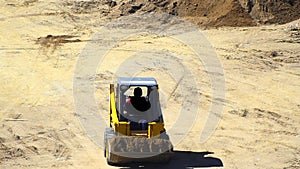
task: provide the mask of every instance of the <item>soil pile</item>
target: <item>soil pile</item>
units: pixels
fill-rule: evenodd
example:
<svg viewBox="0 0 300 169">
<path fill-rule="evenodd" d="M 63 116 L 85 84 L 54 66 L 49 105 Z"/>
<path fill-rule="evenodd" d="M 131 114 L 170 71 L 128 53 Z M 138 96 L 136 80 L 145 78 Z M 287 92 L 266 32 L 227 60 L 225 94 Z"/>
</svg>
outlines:
<svg viewBox="0 0 300 169">
<path fill-rule="evenodd" d="M 199 25 L 216 27 L 223 26 L 253 26 L 259 23 L 276 23 L 283 24 L 300 18 L 300 5 L 299 1 L 292 0 L 286 1 L 288 0 L 260 0 L 256 1 L 252 0 L 230 0 L 226 1 L 216 0 L 212 1 L 198 0 L 190 0 L 186 1 L 182 0 L 152 0 L 142 1 L 128 0 L 113 3 L 109 1 L 107 3 L 111 7 L 113 16 L 117 17 L 120 16 L 127 15 L 139 12 L 162 12 L 186 18 Z"/>
<path fill-rule="evenodd" d="M 252 26 L 256 25 L 255 21 L 251 17 L 241 5 L 237 0 L 221 1 L 189 0 L 190 1 L 176 0 L 151 0 L 147 1 L 123 1 L 114 8 L 118 9 L 114 11 L 115 15 L 117 13 L 121 16 L 139 12 L 164 12 L 173 15 L 183 17 L 191 21 L 196 24 L 204 26 L 211 26 L 215 27 L 220 26 Z"/>
<path fill-rule="evenodd" d="M 137 13 L 150 12 L 160 12 L 182 17 L 189 20 L 195 24 L 205 27 L 236 26 L 254 26 L 260 24 L 268 24 L 272 23 L 284 24 L 296 20 L 300 18 L 300 1 L 296 0 L 217 0 L 210 1 L 204 0 L 127 0 L 101 0 L 103 1 L 95 0 L 87 0 L 81 1 L 69 0 L 58 4 L 57 5 L 57 9 L 46 14 L 49 15 L 60 15 L 64 17 L 70 17 L 71 21 L 74 22 L 83 15 L 100 14 L 101 19 L 107 17 L 113 19 Z M 33 1 L 25 0 L 23 3 L 19 2 L 19 3 L 8 2 L 5 4 L 14 7 L 33 7 L 37 1 Z M 47 11 L 48 6 L 43 6 L 44 10 Z"/>
<path fill-rule="evenodd" d="M 277 23 L 281 24 L 290 22 L 294 20 L 299 19 L 300 15 L 300 1 L 296 0 L 239 0 L 241 4 L 250 15 L 255 19 L 262 23 Z"/>
</svg>

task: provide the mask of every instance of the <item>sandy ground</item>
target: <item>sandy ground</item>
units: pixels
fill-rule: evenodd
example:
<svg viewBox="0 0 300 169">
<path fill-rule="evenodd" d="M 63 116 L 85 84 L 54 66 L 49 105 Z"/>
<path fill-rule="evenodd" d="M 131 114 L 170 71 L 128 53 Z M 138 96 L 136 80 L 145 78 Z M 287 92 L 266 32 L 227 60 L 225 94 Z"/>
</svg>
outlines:
<svg viewBox="0 0 300 169">
<path fill-rule="evenodd" d="M 284 25 L 275 25 L 252 27 L 207 29 L 202 31 L 215 49 L 222 64 L 225 75 L 226 89 L 226 99 L 221 101 L 224 107 L 220 122 L 212 136 L 202 144 L 199 139 L 208 115 L 209 107 L 212 101 L 211 82 L 200 61 L 193 60 L 195 54 L 185 45 L 169 37 L 159 37 L 155 35 L 138 35 L 124 40 L 107 53 L 99 65 L 94 83 L 96 101 L 99 115 L 107 119 L 108 109 L 108 86 L 114 79 L 116 72 L 123 70 L 122 63 L 140 65 L 144 62 L 160 61 L 159 67 L 163 68 L 168 59 L 170 64 L 165 66 L 165 72 L 151 67 L 138 73 L 137 76 L 154 76 L 160 84 L 161 98 L 167 129 L 172 129 L 176 121 L 185 121 L 178 118 L 184 91 L 173 91 L 178 81 L 170 76 L 170 70 L 180 64 L 184 64 L 192 71 L 197 86 L 186 84 L 186 93 L 190 95 L 199 94 L 199 100 L 196 104 L 201 110 L 188 133 L 172 133 L 171 138 L 183 138 L 175 147 L 174 159 L 167 166 L 147 165 L 143 168 L 223 167 L 228 168 L 300 168 L 300 130 L 299 126 L 300 94 L 300 47 L 300 20 Z M 103 14 L 93 13 L 74 15 L 68 12 L 69 8 L 61 9 L 58 1 L 47 3 L 40 1 L 7 1 L 6 5 L 1 5 L 0 32 L 0 126 L 0 168 L 116 168 L 106 164 L 102 148 L 89 138 L 82 125 L 74 104 L 73 85 L 75 68 L 78 58 L 94 33 L 101 31 L 101 26 L 110 21 Z M 181 59 L 171 60 L 169 54 L 146 50 L 145 54 L 131 62 L 126 63 L 126 58 L 145 48 L 169 51 Z M 99 124 L 95 128 L 104 128 L 106 124 Z M 98 43 L 106 43 L 100 39 Z"/>
</svg>

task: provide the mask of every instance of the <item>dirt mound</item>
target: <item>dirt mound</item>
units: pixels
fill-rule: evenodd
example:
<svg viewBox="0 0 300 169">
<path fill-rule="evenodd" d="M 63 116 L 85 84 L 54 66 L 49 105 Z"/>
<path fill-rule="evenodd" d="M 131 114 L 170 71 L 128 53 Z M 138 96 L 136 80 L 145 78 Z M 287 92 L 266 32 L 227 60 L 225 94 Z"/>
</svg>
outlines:
<svg viewBox="0 0 300 169">
<path fill-rule="evenodd" d="M 60 3 L 60 15 L 70 19 L 70 22 L 74 23 L 84 15 L 92 15 L 97 14 L 104 18 L 113 19 L 137 13 L 152 12 L 165 13 L 185 18 L 195 24 L 202 26 L 216 27 L 225 26 L 254 26 L 260 23 L 266 24 L 267 23 L 276 23 L 283 24 L 300 18 L 300 2 L 295 0 L 247 0 L 216 0 L 212 1 L 200 0 L 145 0 L 142 1 L 132 0 L 117 1 L 119 0 L 109 0 L 99 1 L 95 0 L 75 1 L 70 0 L 65 2 Z M 19 4 L 9 4 L 16 6 Z"/>
<path fill-rule="evenodd" d="M 262 23 L 278 23 L 280 24 L 287 23 L 300 18 L 300 1 L 296 0 L 275 0 L 277 1 L 271 0 L 239 0 L 242 5 L 246 10 L 252 17 Z"/>
<path fill-rule="evenodd" d="M 256 24 L 252 18 L 240 4 L 237 0 L 221 1 L 190 0 L 189 1 L 177 0 L 156 0 L 152 1 L 124 1 L 120 4 L 115 7 L 118 9 L 113 12 L 118 13 L 122 16 L 140 12 L 164 12 L 173 15 L 183 17 L 191 21 L 196 24 L 204 26 L 253 26 Z"/>
<path fill-rule="evenodd" d="M 259 23 L 276 23 L 283 24 L 300 18 L 300 5 L 299 1 L 289 0 L 280 0 L 276 1 L 268 0 L 260 0 L 256 1 L 250 0 L 231 0 L 225 1 L 217 0 L 213 1 L 197 0 L 190 0 L 186 1 L 180 0 L 156 0 L 142 1 L 126 0 L 128 1 L 123 1 L 118 4 L 110 5 L 112 7 L 113 15 L 117 17 L 120 16 L 127 15 L 139 12 L 162 12 L 186 18 L 199 25 L 216 27 L 223 26 L 253 26 Z"/>
</svg>

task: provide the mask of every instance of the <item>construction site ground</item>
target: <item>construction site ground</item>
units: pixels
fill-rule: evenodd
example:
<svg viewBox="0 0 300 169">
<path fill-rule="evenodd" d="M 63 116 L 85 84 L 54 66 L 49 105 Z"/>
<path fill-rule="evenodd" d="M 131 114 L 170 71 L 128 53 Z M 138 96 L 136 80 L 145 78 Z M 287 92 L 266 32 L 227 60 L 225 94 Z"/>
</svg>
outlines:
<svg viewBox="0 0 300 169">
<path fill-rule="evenodd" d="M 109 10 L 107 5 L 98 6 L 103 12 L 95 11 L 96 8 L 72 5 L 57 0 L 49 2 L 35 0 L 27 1 L 11 1 L 1 4 L 0 29 L 0 169 L 39 168 L 88 168 L 92 169 L 119 168 L 107 165 L 103 153 L 103 149 L 90 139 L 81 124 L 74 103 L 73 90 L 74 72 L 78 57 L 86 45 L 91 42 L 93 34 L 100 31 L 102 26 L 117 18 L 105 12 Z M 226 98 L 220 102 L 225 106 L 219 123 L 212 135 L 202 144 L 200 139 L 212 100 L 211 85 L 210 80 L 200 62 L 187 62 L 188 68 L 201 72 L 195 76 L 196 84 L 202 87 L 197 91 L 200 98 L 199 105 L 201 110 L 188 133 L 178 133 L 183 139 L 174 146 L 174 155 L 169 164 L 161 166 L 149 164 L 143 168 L 157 168 L 214 167 L 250 169 L 255 168 L 278 168 L 295 169 L 300 167 L 300 77 L 300 19 L 284 24 L 232 27 L 200 27 L 201 31 L 214 48 L 223 67 L 226 85 Z M 132 50 L 148 47 L 172 51 L 175 55 L 185 57 L 193 52 L 183 44 L 167 37 L 159 37 L 150 34 L 131 37 L 120 42 L 101 62 L 94 81 L 95 93 L 99 113 L 108 121 L 109 95 L 109 83 L 113 82 L 114 74 L 120 64 L 119 57 L 132 55 Z M 181 90 L 173 91 L 176 82 L 168 73 L 153 69 L 145 69 L 139 76 L 154 76 L 160 85 L 161 100 L 167 131 L 173 127 L 179 116 L 182 98 Z M 149 61 L 149 56 L 136 62 Z M 193 91 L 193 86 L 188 86 L 184 90 Z M 167 58 L 170 56 L 160 55 L 161 59 Z M 99 124 L 100 127 L 108 124 Z"/>
</svg>

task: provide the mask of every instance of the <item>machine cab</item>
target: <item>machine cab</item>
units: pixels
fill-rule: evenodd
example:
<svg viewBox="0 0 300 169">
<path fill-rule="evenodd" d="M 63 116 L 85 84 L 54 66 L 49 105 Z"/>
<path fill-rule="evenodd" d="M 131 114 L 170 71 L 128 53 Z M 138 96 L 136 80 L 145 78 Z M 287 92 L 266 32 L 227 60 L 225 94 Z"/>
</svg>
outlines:
<svg viewBox="0 0 300 169">
<path fill-rule="evenodd" d="M 132 127 L 135 128 L 133 124 L 138 125 L 138 123 L 143 123 L 146 125 L 150 122 L 163 122 L 160 105 L 159 101 L 158 86 L 157 81 L 153 78 L 126 78 L 122 77 L 118 78 L 118 82 L 116 88 L 116 105 L 119 121 L 125 121 L 130 122 Z M 139 98 L 135 98 L 134 92 L 136 88 L 140 88 L 142 92 Z M 141 100 L 137 108 L 134 104 L 134 100 Z"/>
</svg>

